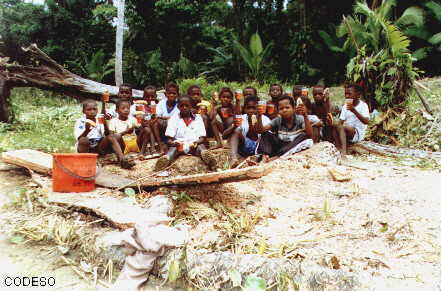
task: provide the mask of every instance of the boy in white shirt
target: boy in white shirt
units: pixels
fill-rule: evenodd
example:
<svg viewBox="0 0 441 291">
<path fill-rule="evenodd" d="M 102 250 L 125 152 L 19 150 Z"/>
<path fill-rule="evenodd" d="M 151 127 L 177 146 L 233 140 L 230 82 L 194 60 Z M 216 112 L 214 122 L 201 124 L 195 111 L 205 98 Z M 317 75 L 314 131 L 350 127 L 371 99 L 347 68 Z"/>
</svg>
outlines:
<svg viewBox="0 0 441 291">
<path fill-rule="evenodd" d="M 180 112 L 170 117 L 165 134 L 168 139 L 167 143 L 169 147 L 167 154 L 161 157 L 156 163 L 155 170 L 162 170 L 171 164 L 180 154 L 189 154 L 199 156 L 209 167 L 211 169 L 215 166 L 216 162 L 211 152 L 209 152 L 204 144 L 206 141 L 206 132 L 203 120 L 200 115 L 191 113 L 192 105 L 192 99 L 188 96 L 181 96 L 178 101 L 178 107 Z"/>
<path fill-rule="evenodd" d="M 341 151 L 343 159 L 347 153 L 347 142 L 356 143 L 362 141 L 364 138 L 366 129 L 369 122 L 369 109 L 367 104 L 360 100 L 361 95 L 363 90 L 358 84 L 351 84 L 345 88 L 346 103 L 342 108 L 340 116 L 340 120 L 338 124 L 332 126 L 332 133 L 336 147 Z M 328 120 L 328 124 L 332 124 L 332 120 Z"/>
</svg>

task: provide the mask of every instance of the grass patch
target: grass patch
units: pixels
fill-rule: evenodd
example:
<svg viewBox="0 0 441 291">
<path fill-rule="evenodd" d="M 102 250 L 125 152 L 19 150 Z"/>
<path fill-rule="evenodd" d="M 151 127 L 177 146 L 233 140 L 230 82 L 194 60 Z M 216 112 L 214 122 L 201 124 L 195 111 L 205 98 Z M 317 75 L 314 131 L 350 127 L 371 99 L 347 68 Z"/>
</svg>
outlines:
<svg viewBox="0 0 441 291">
<path fill-rule="evenodd" d="M 81 109 L 78 101 L 70 97 L 62 96 L 45 91 L 33 88 L 17 88 L 12 91 L 11 98 L 12 107 L 16 117 L 15 121 L 11 124 L 0 123 L 0 152 L 5 151 L 27 148 L 39 150 L 46 152 L 75 152 L 74 148 L 75 140 L 73 134 L 73 127 L 75 122 L 81 115 Z"/>
</svg>

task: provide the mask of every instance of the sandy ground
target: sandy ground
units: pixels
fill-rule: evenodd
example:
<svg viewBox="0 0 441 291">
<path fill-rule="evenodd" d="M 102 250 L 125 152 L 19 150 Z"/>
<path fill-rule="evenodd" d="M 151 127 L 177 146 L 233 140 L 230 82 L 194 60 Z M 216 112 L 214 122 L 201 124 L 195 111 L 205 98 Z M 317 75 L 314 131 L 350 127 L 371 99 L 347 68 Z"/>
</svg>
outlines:
<svg viewBox="0 0 441 291">
<path fill-rule="evenodd" d="M 267 176 L 260 179 L 225 185 L 207 186 L 176 191 L 179 195 L 177 203 L 181 207 L 176 215 L 182 219 L 191 216 L 193 228 L 191 246 L 196 248 L 223 249 L 228 234 L 225 229 L 225 218 L 222 218 L 216 205 L 222 204 L 237 217 L 248 215 L 257 219 L 257 223 L 251 225 L 244 237 L 244 242 L 248 241 L 249 247 L 231 250 L 237 253 L 254 252 L 259 249 L 266 256 L 284 256 L 292 259 L 321 264 L 360 274 L 365 289 L 378 290 L 441 290 L 441 207 L 441 173 L 437 170 L 421 170 L 411 166 L 408 162 L 382 158 L 365 156 L 351 158 L 350 163 L 356 167 L 340 166 L 339 170 L 351 176 L 351 180 L 347 182 L 334 182 L 327 169 L 320 160 L 304 158 L 274 163 L 275 170 Z M 0 238 L 1 290 L 5 274 L 30 276 L 32 274 L 57 277 L 56 287 L 73 284 L 59 290 L 94 290 L 81 280 L 67 267 L 61 267 L 55 258 L 46 257 L 41 247 L 27 247 L 10 243 L 3 233 Z M 20 171 L 4 169 L 0 171 L 0 203 L 5 203 L 6 194 L 27 181 Z M 204 206 L 204 211 L 190 208 L 195 205 L 188 202 L 183 197 L 191 197 L 191 201 Z M 0 219 L 5 219 L 8 211 L 2 210 Z"/>
</svg>

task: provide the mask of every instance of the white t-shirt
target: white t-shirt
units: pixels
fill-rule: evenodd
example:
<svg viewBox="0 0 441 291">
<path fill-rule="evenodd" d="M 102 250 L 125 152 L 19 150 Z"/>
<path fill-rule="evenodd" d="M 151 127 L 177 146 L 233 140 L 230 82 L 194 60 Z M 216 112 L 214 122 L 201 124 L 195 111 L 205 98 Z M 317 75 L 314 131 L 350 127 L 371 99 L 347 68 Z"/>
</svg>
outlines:
<svg viewBox="0 0 441 291">
<path fill-rule="evenodd" d="M 308 119 L 311 123 L 315 124 L 313 123 L 316 123 L 320 122 L 320 119 L 315 115 L 308 115 Z"/>
<path fill-rule="evenodd" d="M 184 121 L 180 116 L 180 114 L 174 114 L 168 121 L 167 129 L 166 130 L 165 135 L 176 139 L 176 141 L 184 143 L 190 143 L 194 142 L 200 138 L 206 136 L 206 132 L 203 120 L 199 114 L 194 115 L 194 120 L 187 126 Z"/>
<path fill-rule="evenodd" d="M 117 133 L 120 133 L 129 129 L 130 128 L 138 127 L 138 125 L 137 121 L 134 117 L 130 116 L 129 116 L 127 120 L 120 120 L 119 118 L 115 118 L 111 119 L 108 126 L 110 131 Z"/>
<path fill-rule="evenodd" d="M 362 123 L 356 116 L 354 113 L 346 109 L 346 105 L 344 105 L 341 112 L 340 116 L 340 120 L 344 120 L 344 125 L 350 126 L 356 129 L 358 133 L 359 136 L 358 141 L 360 141 L 364 139 L 365 133 L 367 126 L 367 124 Z M 359 103 L 355 108 L 362 116 L 369 119 L 370 116 L 369 111 L 368 105 L 364 102 L 360 100 L 359 99 Z"/>
<path fill-rule="evenodd" d="M 242 117 L 242 124 L 240 127 L 242 131 L 242 135 L 245 137 L 247 136 L 249 129 L 248 119 L 248 115 L 247 114 L 243 114 Z M 271 121 L 267 116 L 263 115 L 262 116 L 262 125 L 265 126 L 269 125 L 271 122 Z M 257 122 L 256 120 L 256 124 L 254 123 L 253 123 L 256 127 Z M 256 115 L 256 119 L 257 121 L 257 117 Z M 260 135 L 261 134 L 257 135 L 260 136 Z"/>
<path fill-rule="evenodd" d="M 169 111 L 168 113 L 167 106 L 167 99 L 162 99 L 157 105 L 157 110 L 156 114 L 160 117 L 170 117 L 180 112 L 177 106 L 177 102 L 170 113 Z"/>
<path fill-rule="evenodd" d="M 96 123 L 97 127 L 91 127 L 91 129 L 87 136 L 89 140 L 91 148 L 97 146 L 99 142 L 104 136 L 104 125 L 100 124 L 99 125 L 97 120 L 91 120 Z M 85 131 L 86 125 L 86 118 L 84 114 L 82 117 L 78 119 L 75 123 L 74 130 L 74 135 L 76 140 L 78 141 L 79 136 Z"/>
</svg>

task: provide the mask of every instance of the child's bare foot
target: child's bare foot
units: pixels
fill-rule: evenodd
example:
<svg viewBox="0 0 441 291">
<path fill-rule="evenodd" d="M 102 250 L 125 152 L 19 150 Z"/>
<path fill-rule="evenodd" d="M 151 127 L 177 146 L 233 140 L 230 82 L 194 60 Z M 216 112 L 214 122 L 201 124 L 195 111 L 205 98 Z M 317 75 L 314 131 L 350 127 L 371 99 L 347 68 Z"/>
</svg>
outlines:
<svg viewBox="0 0 441 291">
<path fill-rule="evenodd" d="M 201 153 L 201 159 L 206 163 L 210 170 L 215 170 L 216 168 L 217 162 L 214 155 L 211 151 L 206 150 Z"/>
<path fill-rule="evenodd" d="M 167 146 L 163 143 L 160 143 L 159 145 L 161 153 L 164 154 L 166 154 L 168 150 Z"/>
<path fill-rule="evenodd" d="M 160 171 L 164 169 L 168 166 L 169 166 L 170 162 L 169 157 L 166 155 L 162 155 L 157 161 L 155 165 L 155 171 Z"/>
</svg>

